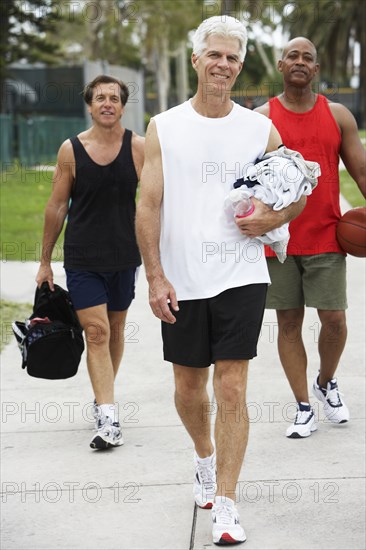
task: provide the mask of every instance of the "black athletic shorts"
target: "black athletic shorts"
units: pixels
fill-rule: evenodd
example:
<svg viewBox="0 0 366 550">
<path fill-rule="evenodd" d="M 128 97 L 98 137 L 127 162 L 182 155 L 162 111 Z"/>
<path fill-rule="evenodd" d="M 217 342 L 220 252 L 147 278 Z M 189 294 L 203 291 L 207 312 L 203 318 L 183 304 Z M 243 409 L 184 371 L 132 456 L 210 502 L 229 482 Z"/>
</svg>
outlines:
<svg viewBox="0 0 366 550">
<path fill-rule="evenodd" d="M 179 301 L 179 311 L 173 313 L 177 320 L 175 324 L 162 322 L 162 330 L 164 359 L 175 364 L 190 367 L 207 367 L 219 360 L 249 360 L 257 355 L 257 345 L 263 318 L 267 288 L 267 284 L 254 284 L 227 290 L 214 297 L 206 299 Z"/>
</svg>

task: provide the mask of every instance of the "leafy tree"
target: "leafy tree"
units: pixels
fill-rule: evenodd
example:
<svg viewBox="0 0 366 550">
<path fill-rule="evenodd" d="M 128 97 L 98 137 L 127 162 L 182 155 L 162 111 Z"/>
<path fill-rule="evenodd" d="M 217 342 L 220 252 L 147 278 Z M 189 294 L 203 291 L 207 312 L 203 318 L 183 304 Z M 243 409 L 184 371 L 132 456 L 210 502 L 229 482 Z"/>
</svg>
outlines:
<svg viewBox="0 0 366 550">
<path fill-rule="evenodd" d="M 270 36 L 275 28 L 276 23 L 273 17 L 274 11 L 270 0 L 263 2 L 259 2 L 255 0 L 243 0 L 239 2 L 236 0 L 221 0 L 220 8 L 223 15 L 230 15 L 237 18 L 245 23 L 248 33 L 248 51 L 245 63 L 246 64 L 245 71 L 250 75 L 250 79 L 253 84 L 257 84 L 262 80 L 267 80 L 268 78 L 275 79 L 276 75 L 276 58 L 274 49 L 266 45 L 259 37 L 259 33 L 258 29 L 262 29 L 260 34 Z M 276 0 L 271 1 L 276 2 Z"/>
<path fill-rule="evenodd" d="M 253 23 L 262 28 L 264 33 L 272 32 L 277 25 L 281 25 L 284 31 L 291 38 L 298 36 L 304 36 L 311 40 L 317 47 L 322 79 L 340 85 L 349 85 L 350 78 L 354 72 L 353 56 L 355 43 L 360 45 L 361 58 L 360 63 L 360 98 L 364 98 L 366 90 L 366 32 L 365 28 L 366 12 L 366 3 L 357 0 L 220 0 L 221 13 L 235 16 L 247 22 L 249 34 L 253 38 Z M 264 66 L 267 78 L 273 81 L 273 85 L 277 90 L 278 76 L 275 70 L 276 55 L 264 50 L 262 42 L 256 38 L 256 49 Z M 365 101 L 361 99 L 360 106 L 362 125 L 366 127 Z M 206 0 L 207 3 L 217 7 L 217 3 L 212 0 Z"/>
<path fill-rule="evenodd" d="M 84 15 L 87 20 L 88 35 L 86 41 L 88 56 L 89 59 L 96 59 L 105 60 L 112 64 L 129 66 L 137 68 L 141 66 L 140 45 L 136 33 L 139 21 L 135 0 L 99 0 L 94 18 L 92 13 L 87 17 Z"/>
<path fill-rule="evenodd" d="M 64 57 L 71 62 L 80 62 L 84 59 L 104 60 L 111 64 L 122 65 L 135 68 L 144 67 L 148 91 L 158 94 L 159 111 L 167 109 L 168 95 L 171 90 L 171 73 L 176 71 L 177 90 L 187 90 L 187 35 L 202 19 L 202 0 L 100 0 L 96 3 L 85 0 L 79 0 L 77 9 L 59 24 L 56 32 L 49 38 L 59 43 Z M 64 10 L 71 3 L 67 0 L 58 0 Z"/>
<path fill-rule="evenodd" d="M 37 62 L 54 63 L 57 59 L 57 45 L 50 43 L 46 38 L 46 32 L 54 27 L 59 17 L 56 0 L 30 0 L 26 2 L 17 0 L 1 0 L 0 5 L 1 28 L 0 49 L 0 72 L 1 100 L 0 109 L 2 113 L 4 108 L 5 80 L 8 73 L 8 65 L 13 62 L 23 60 L 30 62 L 39 61 Z"/>
<path fill-rule="evenodd" d="M 168 97 L 171 84 L 170 57 L 175 57 L 181 68 L 188 63 L 187 54 L 187 34 L 202 21 L 202 0 L 135 0 L 141 20 L 139 31 L 143 48 L 142 54 L 145 60 L 146 68 L 154 80 L 155 89 L 158 95 L 158 111 L 165 111 L 168 107 Z M 187 86 L 185 82 L 186 76 L 179 78 L 179 73 L 177 80 Z"/>
</svg>

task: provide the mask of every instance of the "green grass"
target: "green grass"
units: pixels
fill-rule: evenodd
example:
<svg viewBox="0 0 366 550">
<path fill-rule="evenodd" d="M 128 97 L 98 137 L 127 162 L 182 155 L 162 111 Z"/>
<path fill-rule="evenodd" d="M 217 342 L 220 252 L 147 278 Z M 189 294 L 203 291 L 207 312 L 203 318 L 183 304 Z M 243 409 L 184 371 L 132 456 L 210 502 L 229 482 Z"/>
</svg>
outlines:
<svg viewBox="0 0 366 550">
<path fill-rule="evenodd" d="M 364 197 L 363 196 L 354 180 L 351 177 L 345 169 L 340 172 L 340 186 L 342 194 L 352 207 L 366 206 Z"/>
<path fill-rule="evenodd" d="M 14 321 L 23 321 L 31 315 L 33 306 L 31 304 L 23 303 L 18 303 L 2 300 L 0 302 L 2 312 L 1 315 L 1 330 L 0 351 L 2 351 L 7 344 L 11 341 L 11 339 L 15 338 L 12 332 L 11 323 Z M 21 362 L 21 358 L 19 354 L 19 362 Z"/>
<path fill-rule="evenodd" d="M 44 218 L 44 210 L 52 188 L 52 176 L 53 172 L 41 169 L 35 170 L 28 169 L 15 162 L 8 170 L 1 173 L 0 192 L 1 205 L 0 209 L 1 221 L 1 259 L 6 260 L 39 261 L 40 257 Z M 62 236 L 60 236 L 59 244 L 55 247 L 54 260 L 62 260 Z"/>
</svg>

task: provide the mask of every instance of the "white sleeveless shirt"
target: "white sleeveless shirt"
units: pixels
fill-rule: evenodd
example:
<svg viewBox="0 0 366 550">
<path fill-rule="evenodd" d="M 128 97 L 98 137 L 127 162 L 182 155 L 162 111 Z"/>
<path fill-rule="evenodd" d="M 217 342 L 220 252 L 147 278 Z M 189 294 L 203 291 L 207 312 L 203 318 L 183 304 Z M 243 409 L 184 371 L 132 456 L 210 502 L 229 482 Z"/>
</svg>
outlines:
<svg viewBox="0 0 366 550">
<path fill-rule="evenodd" d="M 219 118 L 210 118 L 202 116 L 195 111 L 190 100 L 154 117 L 161 149 L 164 184 L 161 218 L 160 252 L 162 265 L 165 275 L 175 289 L 178 301 L 213 297 L 228 289 L 256 283 L 270 283 L 263 245 L 242 235 L 233 219 L 228 218 L 224 210 L 224 201 L 237 179 L 243 177 L 245 168 L 263 156 L 267 146 L 272 122 L 268 118 L 234 103 L 233 108 L 227 116 Z"/>
</svg>

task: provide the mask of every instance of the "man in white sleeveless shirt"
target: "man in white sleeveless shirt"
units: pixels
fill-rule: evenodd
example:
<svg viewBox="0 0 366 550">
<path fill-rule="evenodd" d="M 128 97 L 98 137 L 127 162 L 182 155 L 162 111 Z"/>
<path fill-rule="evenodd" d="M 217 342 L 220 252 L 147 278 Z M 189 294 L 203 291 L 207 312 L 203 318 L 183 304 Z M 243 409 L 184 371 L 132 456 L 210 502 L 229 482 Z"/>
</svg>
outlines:
<svg viewBox="0 0 366 550">
<path fill-rule="evenodd" d="M 301 212 L 305 204 L 305 198 L 283 210 L 275 212 L 254 198 L 255 212 L 247 218 L 228 218 L 224 210 L 224 200 L 236 181 L 243 176 L 245 168 L 265 153 L 276 149 L 281 143 L 280 135 L 269 119 L 230 100 L 230 92 L 242 68 L 246 51 L 247 35 L 244 25 L 232 17 L 219 16 L 207 19 L 199 26 L 194 36 L 192 63 L 198 78 L 197 92 L 192 99 L 152 118 L 146 136 L 145 162 L 141 180 L 141 191 L 137 214 L 137 234 L 150 288 L 150 305 L 155 315 L 161 320 L 165 359 L 173 364 L 176 388 L 175 405 L 184 425 L 193 441 L 196 473 L 194 484 L 195 502 L 202 508 L 212 508 L 213 524 L 213 541 L 217 544 L 233 544 L 247 540 L 235 506 L 235 491 L 247 444 L 249 427 L 246 405 L 246 390 L 248 363 L 254 357 L 262 321 L 269 277 L 262 244 L 252 239 L 289 222 Z M 207 387 L 210 364 L 214 364 L 213 382 L 217 405 L 210 404 Z M 211 439 L 209 415 L 216 410 L 215 437 Z"/>
</svg>

